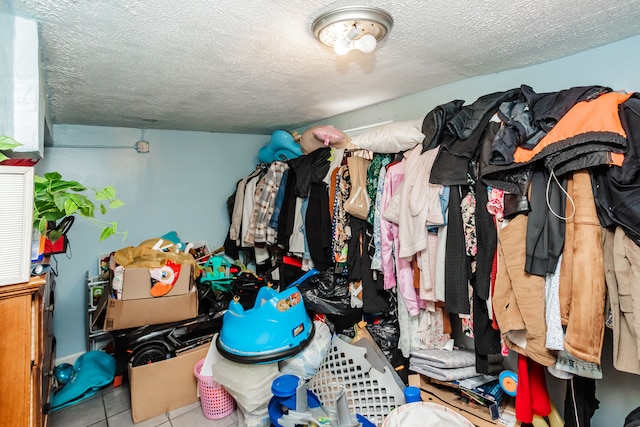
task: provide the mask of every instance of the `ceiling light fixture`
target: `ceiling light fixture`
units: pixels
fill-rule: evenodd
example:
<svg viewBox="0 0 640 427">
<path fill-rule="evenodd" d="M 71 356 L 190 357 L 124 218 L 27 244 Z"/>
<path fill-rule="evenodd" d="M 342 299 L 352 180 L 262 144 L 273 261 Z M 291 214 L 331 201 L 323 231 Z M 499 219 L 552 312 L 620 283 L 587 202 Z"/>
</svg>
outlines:
<svg viewBox="0 0 640 427">
<path fill-rule="evenodd" d="M 343 55 L 354 49 L 369 53 L 376 49 L 377 43 L 383 39 L 391 29 L 393 24 L 393 19 L 390 14 L 380 9 L 368 7 L 354 6 L 347 6 L 324 13 L 314 20 L 312 28 L 315 37 L 322 43 L 333 48 L 337 54 Z"/>
</svg>

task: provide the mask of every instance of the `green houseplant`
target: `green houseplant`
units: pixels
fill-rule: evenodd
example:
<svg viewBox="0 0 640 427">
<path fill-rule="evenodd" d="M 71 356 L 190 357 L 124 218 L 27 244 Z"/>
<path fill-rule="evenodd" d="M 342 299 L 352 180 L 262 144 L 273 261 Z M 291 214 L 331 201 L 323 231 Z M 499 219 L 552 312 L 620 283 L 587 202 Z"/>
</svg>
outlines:
<svg viewBox="0 0 640 427">
<path fill-rule="evenodd" d="M 57 172 L 49 172 L 41 176 L 35 175 L 34 180 L 34 227 L 38 228 L 41 234 L 46 234 L 50 241 L 54 241 L 60 238 L 61 231 L 56 229 L 57 222 L 67 216 L 76 215 L 83 217 L 101 228 L 100 241 L 107 239 L 117 233 L 123 235 L 123 241 L 126 236 L 127 232 L 117 232 L 117 221 L 106 222 L 96 218 L 96 204 L 101 214 L 106 214 L 109 209 L 115 209 L 125 204 L 117 198 L 114 187 L 109 185 L 103 188 L 89 188 L 76 181 L 63 180 L 61 174 Z M 93 192 L 93 198 L 86 194 L 91 191 Z"/>
<path fill-rule="evenodd" d="M 109 185 L 103 188 L 89 188 L 76 181 L 63 180 L 61 174 L 57 172 L 49 172 L 41 176 L 35 175 L 34 180 L 34 200 L 33 227 L 53 242 L 60 238 L 62 232 L 56 228 L 59 221 L 69 216 L 78 215 L 86 219 L 101 228 L 100 241 L 104 240 L 116 234 L 123 234 L 123 241 L 128 232 L 118 232 L 116 221 L 108 222 L 96 219 L 96 205 L 98 205 L 100 214 L 105 214 L 108 210 L 117 208 L 124 205 L 122 201 L 116 198 L 114 187 Z M 13 149 L 23 144 L 8 136 L 0 136 L 0 151 Z M 9 157 L 0 152 L 0 163 Z"/>
</svg>

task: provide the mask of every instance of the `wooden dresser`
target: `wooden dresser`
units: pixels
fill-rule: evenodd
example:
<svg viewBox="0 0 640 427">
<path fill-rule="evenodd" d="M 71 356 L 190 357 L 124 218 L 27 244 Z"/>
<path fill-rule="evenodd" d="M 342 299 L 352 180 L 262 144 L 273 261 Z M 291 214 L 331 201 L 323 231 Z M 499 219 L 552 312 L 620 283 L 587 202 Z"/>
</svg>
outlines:
<svg viewBox="0 0 640 427">
<path fill-rule="evenodd" d="M 52 272 L 39 276 L 32 277 L 28 283 L 0 286 L 0 379 L 0 426 L 14 427 L 21 426 L 38 427 L 46 425 L 55 354 L 55 338 L 53 334 L 53 318 L 55 281 Z"/>
</svg>

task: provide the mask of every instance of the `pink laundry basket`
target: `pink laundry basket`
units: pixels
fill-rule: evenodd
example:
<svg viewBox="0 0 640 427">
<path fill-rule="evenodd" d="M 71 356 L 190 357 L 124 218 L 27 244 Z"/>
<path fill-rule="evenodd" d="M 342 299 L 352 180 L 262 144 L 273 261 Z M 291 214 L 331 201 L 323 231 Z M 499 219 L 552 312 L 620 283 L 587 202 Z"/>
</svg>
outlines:
<svg viewBox="0 0 640 427">
<path fill-rule="evenodd" d="M 211 376 L 205 376 L 200 374 L 204 359 L 196 363 L 194 370 L 194 374 L 198 381 L 198 387 L 202 410 L 206 418 L 211 419 L 218 419 L 223 418 L 231 414 L 235 409 L 235 401 L 223 386 L 214 381 Z"/>
</svg>

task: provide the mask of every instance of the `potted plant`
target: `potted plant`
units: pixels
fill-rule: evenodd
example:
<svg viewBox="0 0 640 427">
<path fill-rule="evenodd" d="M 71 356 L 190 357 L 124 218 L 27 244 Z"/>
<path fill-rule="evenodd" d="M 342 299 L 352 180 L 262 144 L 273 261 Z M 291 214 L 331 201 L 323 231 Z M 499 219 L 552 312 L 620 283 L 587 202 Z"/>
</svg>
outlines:
<svg viewBox="0 0 640 427">
<path fill-rule="evenodd" d="M 123 241 L 126 236 L 127 232 L 117 232 L 117 221 L 108 222 L 96 219 L 96 204 L 98 204 L 100 213 L 105 215 L 109 209 L 115 209 L 125 204 L 116 197 L 115 188 L 109 185 L 103 188 L 89 188 L 76 181 L 68 181 L 63 179 L 59 172 L 48 172 L 43 176 L 35 175 L 34 180 L 34 226 L 51 241 L 55 242 L 63 232 L 57 228 L 58 221 L 73 215 L 78 215 L 88 220 L 102 229 L 100 236 L 100 242 L 117 233 L 123 235 Z M 93 199 L 85 193 L 93 191 Z"/>
<path fill-rule="evenodd" d="M 98 205 L 100 213 L 104 214 L 110 209 L 115 209 L 125 204 L 116 197 L 114 186 L 108 186 L 101 188 L 89 188 L 76 181 L 63 180 L 61 174 L 57 172 L 49 172 L 42 176 L 34 175 L 34 202 L 33 225 L 42 235 L 47 237 L 52 242 L 58 240 L 63 232 L 58 227 L 59 221 L 74 215 L 78 215 L 88 220 L 102 229 L 100 236 L 100 241 L 117 234 L 123 234 L 123 241 L 128 232 L 118 232 L 116 221 L 108 222 L 96 219 L 96 205 Z M 10 150 L 22 145 L 9 136 L 0 136 L 0 150 Z M 0 162 L 9 158 L 0 152 Z M 93 198 L 86 194 L 93 191 Z"/>
</svg>

